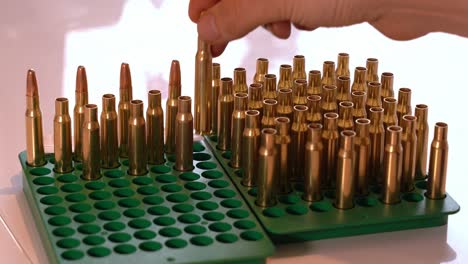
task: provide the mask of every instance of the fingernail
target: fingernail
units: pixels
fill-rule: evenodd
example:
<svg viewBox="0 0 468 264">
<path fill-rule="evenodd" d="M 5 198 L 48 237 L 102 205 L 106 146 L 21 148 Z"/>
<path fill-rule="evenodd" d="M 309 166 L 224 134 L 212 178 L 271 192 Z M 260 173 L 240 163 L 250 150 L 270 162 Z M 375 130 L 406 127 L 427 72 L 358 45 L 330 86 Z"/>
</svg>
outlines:
<svg viewBox="0 0 468 264">
<path fill-rule="evenodd" d="M 213 41 L 217 40 L 220 36 L 218 29 L 215 22 L 215 17 L 211 14 L 206 14 L 201 17 L 198 23 L 198 33 L 201 38 L 207 41 Z"/>
</svg>

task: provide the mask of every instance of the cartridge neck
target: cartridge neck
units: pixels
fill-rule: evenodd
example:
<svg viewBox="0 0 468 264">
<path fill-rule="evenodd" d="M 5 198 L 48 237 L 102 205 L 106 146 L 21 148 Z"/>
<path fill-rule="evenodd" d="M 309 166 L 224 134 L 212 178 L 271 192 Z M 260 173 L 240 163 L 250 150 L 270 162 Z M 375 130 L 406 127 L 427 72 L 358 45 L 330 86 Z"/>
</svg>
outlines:
<svg viewBox="0 0 468 264">
<path fill-rule="evenodd" d="M 354 131 L 350 130 L 345 130 L 341 132 L 341 134 L 340 147 L 343 148 L 344 151 L 352 151 L 354 146 L 354 139 L 356 135 L 356 134 Z"/>
<path fill-rule="evenodd" d="M 307 141 L 314 143 L 317 143 L 321 141 L 322 139 L 322 130 L 323 126 L 321 124 L 315 123 L 313 123 L 308 125 L 308 128 Z"/>
<path fill-rule="evenodd" d="M 272 74 L 266 74 L 265 77 L 265 84 L 264 82 L 265 87 L 265 91 L 275 92 L 276 90 L 276 75 Z"/>
<path fill-rule="evenodd" d="M 338 55 L 337 66 L 337 72 L 340 73 L 344 73 L 348 72 L 349 74 L 349 54 L 345 53 L 341 53 Z M 346 75 L 341 75 L 344 76 Z"/>
<path fill-rule="evenodd" d="M 295 105 L 294 108 L 293 123 L 301 125 L 306 123 L 306 114 L 308 110 L 308 107 L 301 105 Z"/>
<path fill-rule="evenodd" d="M 402 128 L 399 126 L 391 126 L 387 128 L 387 129 L 385 138 L 386 144 L 393 145 L 399 145 L 401 144 L 401 140 Z"/>
<path fill-rule="evenodd" d="M 96 105 L 94 104 L 89 104 L 85 105 L 84 117 L 84 121 L 87 122 L 97 122 L 97 115 L 98 109 Z"/>
<path fill-rule="evenodd" d="M 198 45 L 197 50 L 198 52 L 202 52 L 211 53 L 211 45 L 207 42 L 203 40 L 199 37 L 198 38 Z"/>
<path fill-rule="evenodd" d="M 434 140 L 437 141 L 445 141 L 447 140 L 448 130 L 448 125 L 445 123 L 441 122 L 437 122 L 435 126 L 434 133 Z"/>
<path fill-rule="evenodd" d="M 104 94 L 102 98 L 102 103 L 103 111 L 107 112 L 111 112 L 115 111 L 115 96 L 112 94 Z"/>
<path fill-rule="evenodd" d="M 289 65 L 284 64 L 280 66 L 279 81 L 279 83 L 286 84 L 288 84 L 287 88 L 288 87 L 290 87 L 292 83 L 292 67 Z"/>
<path fill-rule="evenodd" d="M 302 96 L 306 96 L 307 92 L 307 81 L 304 79 L 296 79 L 294 82 L 294 86 L 295 88 L 293 92 L 294 92 L 294 96 L 298 97 Z"/>
<path fill-rule="evenodd" d="M 353 119 L 352 112 L 353 106 L 354 106 L 352 102 L 346 101 L 339 103 L 339 115 L 342 120 L 351 120 Z"/>
<path fill-rule="evenodd" d="M 357 136 L 361 138 L 367 138 L 369 135 L 369 130 L 370 120 L 366 118 L 359 118 L 361 119 L 357 119 L 355 123 L 355 128 Z"/>
<path fill-rule="evenodd" d="M 221 79 L 221 87 L 220 94 L 221 96 L 230 95 L 232 94 L 232 90 L 233 82 L 231 78 L 227 77 Z"/>
<path fill-rule="evenodd" d="M 88 92 L 75 92 L 75 104 L 78 106 L 83 106 L 87 104 L 88 104 Z"/>
<path fill-rule="evenodd" d="M 57 98 L 55 102 L 55 111 L 56 115 L 68 115 L 69 113 L 69 102 L 67 98 Z"/>
<path fill-rule="evenodd" d="M 304 72 L 305 74 L 305 57 L 302 55 L 295 55 L 293 59 L 293 72 L 298 73 L 300 73 Z"/>
<path fill-rule="evenodd" d="M 321 72 L 318 70 L 311 70 L 310 72 L 309 70 L 308 86 L 310 87 L 321 86 Z"/>
<path fill-rule="evenodd" d="M 399 89 L 398 98 L 398 104 L 404 106 L 411 106 L 411 89 L 407 88 L 401 88 Z"/>
<path fill-rule="evenodd" d="M 352 96 L 352 99 L 354 106 L 355 109 L 360 109 L 364 107 L 364 102 L 366 98 L 366 93 L 362 91 L 357 91 L 359 92 L 353 92 L 351 98 Z"/>
<path fill-rule="evenodd" d="M 334 85 L 324 85 L 322 89 L 323 93 L 323 98 L 324 102 L 329 103 L 335 102 L 336 100 L 337 91 L 337 87 Z"/>
<path fill-rule="evenodd" d="M 382 120 L 383 114 L 383 108 L 377 107 L 372 107 L 370 110 L 370 115 L 371 125 L 378 126 L 383 125 L 383 118 Z"/>
<path fill-rule="evenodd" d="M 280 89 L 278 93 L 278 105 L 281 106 L 291 106 L 291 108 L 293 103 L 292 100 L 292 89 Z"/>
<path fill-rule="evenodd" d="M 324 115 L 324 123 L 323 128 L 328 131 L 337 130 L 337 123 L 338 115 L 336 114 L 331 114 L 329 113 Z"/>
<path fill-rule="evenodd" d="M 212 70 L 213 74 L 212 76 L 213 80 L 219 80 L 221 78 L 220 71 L 220 64 L 218 63 L 212 63 Z"/>
<path fill-rule="evenodd" d="M 415 132 L 416 126 L 416 122 L 417 118 L 415 116 L 405 115 L 402 119 L 402 123 L 403 133 L 408 134 L 416 133 Z"/>
<path fill-rule="evenodd" d="M 384 72 L 381 76 L 382 91 L 381 94 L 382 97 L 389 97 L 393 96 L 393 85 L 394 77 L 393 73 L 388 72 Z"/>
<path fill-rule="evenodd" d="M 385 116 L 389 116 L 396 115 L 396 106 L 397 102 L 394 98 L 390 97 L 386 97 L 388 98 L 384 98 L 383 102 L 384 114 Z"/>
<path fill-rule="evenodd" d="M 26 108 L 29 109 L 38 109 L 40 108 L 39 97 L 40 96 L 26 96 Z"/>
<path fill-rule="evenodd" d="M 366 82 L 367 68 L 361 67 L 356 67 L 354 75 L 354 83 L 359 84 L 365 83 Z"/>
<path fill-rule="evenodd" d="M 161 107 L 161 92 L 158 90 L 152 90 L 148 92 L 148 107 L 151 108 L 157 108 Z"/>
<path fill-rule="evenodd" d="M 350 78 L 346 76 L 339 76 L 337 79 L 337 89 L 339 94 L 348 94 L 349 97 L 350 85 Z"/>
<path fill-rule="evenodd" d="M 378 75 L 378 60 L 374 58 L 370 58 L 366 60 L 367 76 L 367 81 L 378 81 L 373 77 Z"/>
<path fill-rule="evenodd" d="M 234 110 L 237 111 L 245 111 L 247 108 L 248 101 L 248 97 L 247 93 L 235 93 L 234 96 Z"/>
<path fill-rule="evenodd" d="M 260 59 L 257 59 L 256 69 L 256 73 L 260 75 L 264 75 L 268 73 L 268 59 L 262 58 L 258 58 Z"/>
<path fill-rule="evenodd" d="M 259 112 L 256 110 L 250 110 L 246 111 L 246 120 L 245 127 L 251 129 L 253 129 L 258 128 L 259 118 Z"/>
<path fill-rule="evenodd" d="M 289 118 L 285 117 L 278 117 L 280 118 L 276 118 L 276 129 L 278 134 L 282 136 L 287 136 L 289 135 L 290 127 L 290 122 Z"/>
<path fill-rule="evenodd" d="M 135 118 L 136 117 L 142 117 L 143 115 L 143 102 L 140 100 L 132 100 L 130 103 L 130 113 L 131 117 Z"/>
<path fill-rule="evenodd" d="M 273 99 L 267 99 L 263 101 L 263 115 L 266 117 L 275 117 L 276 115 L 276 111 L 277 101 Z"/>
<path fill-rule="evenodd" d="M 180 96 L 178 99 L 178 112 L 181 113 L 191 113 L 191 98 L 188 96 Z"/>
<path fill-rule="evenodd" d="M 381 84 L 377 82 L 369 82 L 368 87 L 368 99 L 371 99 L 380 100 L 380 98 Z"/>
<path fill-rule="evenodd" d="M 428 105 L 418 104 L 415 109 L 415 115 L 417 118 L 419 124 L 425 123 L 429 122 L 427 121 L 428 115 Z"/>
<path fill-rule="evenodd" d="M 262 91 L 263 85 L 260 83 L 255 83 L 251 84 L 248 91 L 249 101 L 261 101 L 263 96 L 262 95 Z"/>
<path fill-rule="evenodd" d="M 307 105 L 309 109 L 309 112 L 312 113 L 321 112 L 321 103 L 322 97 L 318 95 L 311 95 L 307 97 Z"/>
<path fill-rule="evenodd" d="M 325 61 L 323 65 L 323 70 L 322 83 L 325 84 L 333 84 L 336 82 L 335 73 L 335 63 L 332 61 Z"/>
<path fill-rule="evenodd" d="M 234 85 L 246 85 L 246 72 L 245 68 L 238 68 L 234 69 Z"/>
<path fill-rule="evenodd" d="M 261 139 L 261 145 L 268 149 L 274 148 L 275 146 L 275 137 L 277 133 L 278 132 L 274 129 L 270 128 L 267 128 L 262 130 Z"/>
</svg>

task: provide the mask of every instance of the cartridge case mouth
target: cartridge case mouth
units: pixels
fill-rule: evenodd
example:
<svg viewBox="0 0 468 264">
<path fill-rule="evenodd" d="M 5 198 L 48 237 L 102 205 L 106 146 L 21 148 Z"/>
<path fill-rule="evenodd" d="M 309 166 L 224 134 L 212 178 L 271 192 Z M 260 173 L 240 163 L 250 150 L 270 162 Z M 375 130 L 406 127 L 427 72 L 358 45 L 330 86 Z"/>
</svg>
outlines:
<svg viewBox="0 0 468 264">
<path fill-rule="evenodd" d="M 306 85 L 307 83 L 308 82 L 304 79 L 296 79 L 294 82 L 297 84 Z"/>
<path fill-rule="evenodd" d="M 341 132 L 341 135 L 344 137 L 352 137 L 356 136 L 356 133 L 354 131 L 350 130 L 345 130 Z"/>
<path fill-rule="evenodd" d="M 405 94 L 411 93 L 412 90 L 409 88 L 401 88 L 400 87 L 399 92 Z"/>
<path fill-rule="evenodd" d="M 308 123 L 308 128 L 314 130 L 320 129 L 320 131 L 323 127 L 323 125 L 319 123 L 310 123 L 309 125 Z"/>
<path fill-rule="evenodd" d="M 359 66 L 354 69 L 358 72 L 367 71 L 367 68 L 365 67 Z"/>
<path fill-rule="evenodd" d="M 277 105 L 278 101 L 277 103 L 277 100 L 273 99 L 266 99 L 262 101 L 264 102 L 263 103 L 267 105 Z"/>
<path fill-rule="evenodd" d="M 282 94 L 284 93 L 285 94 L 292 93 L 292 89 L 288 88 L 281 88 L 283 89 L 279 89 L 278 92 Z"/>
<path fill-rule="evenodd" d="M 330 66 L 334 66 L 335 63 L 332 61 L 324 61 L 324 65 Z"/>
<path fill-rule="evenodd" d="M 235 68 L 234 71 L 236 72 L 240 72 L 241 73 L 246 72 L 246 69 L 241 67 L 237 67 L 239 68 Z M 217 63 L 213 63 L 213 67 L 214 66 L 216 66 L 214 64 L 217 64 L 218 67 L 220 65 Z"/>
<path fill-rule="evenodd" d="M 281 66 L 280 64 L 280 69 L 284 69 L 287 70 L 292 69 L 292 66 L 287 64 L 282 64 Z"/>
<path fill-rule="evenodd" d="M 428 108 L 428 106 L 424 104 L 417 104 L 416 107 L 416 109 L 419 109 L 424 110 Z"/>
<path fill-rule="evenodd" d="M 308 107 L 303 105 L 295 105 L 294 108 L 295 111 L 307 111 L 308 109 Z"/>
<path fill-rule="evenodd" d="M 159 90 L 150 90 L 148 93 L 151 95 L 161 95 L 161 91 Z"/>
<path fill-rule="evenodd" d="M 103 97 L 105 99 L 115 99 L 115 95 L 113 94 L 104 94 Z"/>
<path fill-rule="evenodd" d="M 212 63 L 212 66 L 215 67 L 220 67 L 220 64 L 218 63 Z M 237 68 L 236 67 L 236 69 L 237 69 Z"/>
<path fill-rule="evenodd" d="M 295 55 L 294 58 L 297 59 L 303 59 L 306 58 L 302 55 Z"/>
<path fill-rule="evenodd" d="M 323 86 L 324 90 L 330 91 L 338 89 L 337 88 L 337 86 L 335 85 L 325 85 Z"/>
<path fill-rule="evenodd" d="M 321 71 L 317 70 L 310 70 L 309 73 L 311 75 L 319 75 L 320 76 L 321 75 Z"/>
<path fill-rule="evenodd" d="M 277 130 L 272 128 L 265 128 L 261 130 L 262 134 L 276 135 L 277 134 Z"/>
<path fill-rule="evenodd" d="M 340 116 L 336 113 L 328 112 L 330 113 L 325 113 L 324 116 L 326 119 L 336 119 Z"/>
<path fill-rule="evenodd" d="M 389 72 L 384 72 L 383 71 L 382 76 L 391 78 L 395 75 L 393 73 Z"/>
<path fill-rule="evenodd" d="M 378 59 L 376 58 L 369 58 L 368 57 L 367 62 L 378 62 Z"/>
<path fill-rule="evenodd" d="M 337 79 L 344 82 L 350 81 L 350 77 L 346 76 L 338 76 L 338 78 Z"/>
<path fill-rule="evenodd" d="M 349 101 L 342 101 L 344 102 L 341 102 L 338 104 L 342 107 L 347 108 L 351 108 L 355 105 L 351 102 Z"/>
<path fill-rule="evenodd" d="M 371 86 L 376 87 L 381 86 L 381 83 L 380 82 L 376 82 L 372 81 L 373 82 L 369 82 L 368 85 Z"/>
<path fill-rule="evenodd" d="M 55 99 L 57 100 L 55 101 L 62 102 L 68 102 L 68 99 L 64 97 L 60 97 Z"/>
<path fill-rule="evenodd" d="M 401 126 L 391 125 L 393 126 L 390 126 L 386 129 L 391 132 L 395 132 L 399 133 L 397 132 L 402 132 L 403 130 Z"/>
<path fill-rule="evenodd" d="M 349 54 L 347 53 L 342 52 L 338 54 L 340 57 L 349 57 Z"/>
<path fill-rule="evenodd" d="M 257 61 L 264 62 L 268 62 L 268 59 L 264 58 L 258 58 Z"/>
<path fill-rule="evenodd" d="M 309 95 L 308 97 L 307 95 L 307 100 L 310 101 L 316 102 L 317 101 L 321 101 L 322 97 L 319 95 Z"/>
<path fill-rule="evenodd" d="M 144 103 L 142 102 L 144 101 L 140 100 L 136 99 L 138 100 L 131 100 L 131 102 L 130 103 L 134 105 L 140 105 Z"/>
<path fill-rule="evenodd" d="M 276 75 L 274 74 L 266 74 L 265 77 L 265 79 L 276 79 Z"/>
<path fill-rule="evenodd" d="M 234 97 L 241 98 L 248 98 L 248 94 L 243 92 L 236 92 L 234 95 Z"/>
<path fill-rule="evenodd" d="M 397 103 L 397 99 L 396 99 L 392 97 L 386 97 L 382 100 L 387 103 Z"/>
<path fill-rule="evenodd" d="M 225 82 L 232 82 L 232 78 L 228 77 L 224 77 L 220 79 L 222 80 L 220 81 Z"/>
<path fill-rule="evenodd" d="M 417 119 L 417 117 L 410 115 L 404 115 L 403 118 L 403 120 L 412 121 L 416 121 Z"/>
<path fill-rule="evenodd" d="M 370 110 L 370 112 L 380 113 L 379 112 L 383 113 L 384 111 L 385 110 L 381 107 L 371 107 Z"/>
<path fill-rule="evenodd" d="M 363 91 L 353 91 L 352 94 L 354 96 L 362 97 L 367 95 L 367 93 Z"/>
<path fill-rule="evenodd" d="M 438 122 L 434 125 L 438 128 L 447 128 L 448 126 L 448 124 L 443 122 Z"/>
<path fill-rule="evenodd" d="M 95 104 L 87 104 L 86 103 L 85 108 L 90 109 L 97 109 L 97 105 Z"/>
<path fill-rule="evenodd" d="M 286 117 L 277 117 L 276 119 L 275 117 L 275 122 L 278 123 L 290 123 L 290 119 Z"/>
<path fill-rule="evenodd" d="M 261 113 L 257 110 L 247 110 L 245 113 L 246 115 L 251 116 L 259 116 L 260 114 Z"/>
<path fill-rule="evenodd" d="M 364 118 L 359 118 L 355 121 L 357 124 L 368 125 L 371 123 L 370 119 Z"/>
<path fill-rule="evenodd" d="M 261 89 L 263 86 L 263 84 L 259 83 L 252 83 L 251 85 L 250 83 L 250 88 L 259 89 Z"/>
</svg>

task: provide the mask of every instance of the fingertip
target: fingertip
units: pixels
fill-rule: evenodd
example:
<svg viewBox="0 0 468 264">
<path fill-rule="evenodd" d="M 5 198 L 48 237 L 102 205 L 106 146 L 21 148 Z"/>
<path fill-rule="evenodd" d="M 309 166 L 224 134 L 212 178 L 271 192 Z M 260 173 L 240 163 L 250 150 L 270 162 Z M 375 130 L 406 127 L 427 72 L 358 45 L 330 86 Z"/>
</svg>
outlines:
<svg viewBox="0 0 468 264">
<path fill-rule="evenodd" d="M 270 29 L 271 32 L 277 37 L 281 39 L 288 39 L 291 33 L 291 25 L 289 21 L 284 21 L 282 22 L 278 22 L 271 24 Z"/>
<path fill-rule="evenodd" d="M 215 17 L 210 13 L 205 13 L 199 20 L 197 26 L 197 30 L 200 37 L 204 40 L 212 43 L 216 41 L 220 36 L 220 34 L 215 21 Z"/>
<path fill-rule="evenodd" d="M 212 45 L 211 49 L 212 55 L 213 57 L 217 57 L 221 55 L 224 51 L 226 48 L 228 44 L 226 43 L 222 43 L 224 44 L 218 44 Z"/>
</svg>

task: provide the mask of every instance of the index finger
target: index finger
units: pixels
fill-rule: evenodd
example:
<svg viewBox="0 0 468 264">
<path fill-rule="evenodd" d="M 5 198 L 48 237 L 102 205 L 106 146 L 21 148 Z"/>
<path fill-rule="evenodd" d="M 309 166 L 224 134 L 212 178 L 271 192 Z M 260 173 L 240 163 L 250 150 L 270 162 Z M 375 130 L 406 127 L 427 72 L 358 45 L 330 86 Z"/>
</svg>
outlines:
<svg viewBox="0 0 468 264">
<path fill-rule="evenodd" d="M 197 23 L 199 19 L 202 12 L 212 7 L 222 0 L 190 0 L 189 5 L 189 9 L 188 11 L 190 19 L 194 22 Z"/>
</svg>

